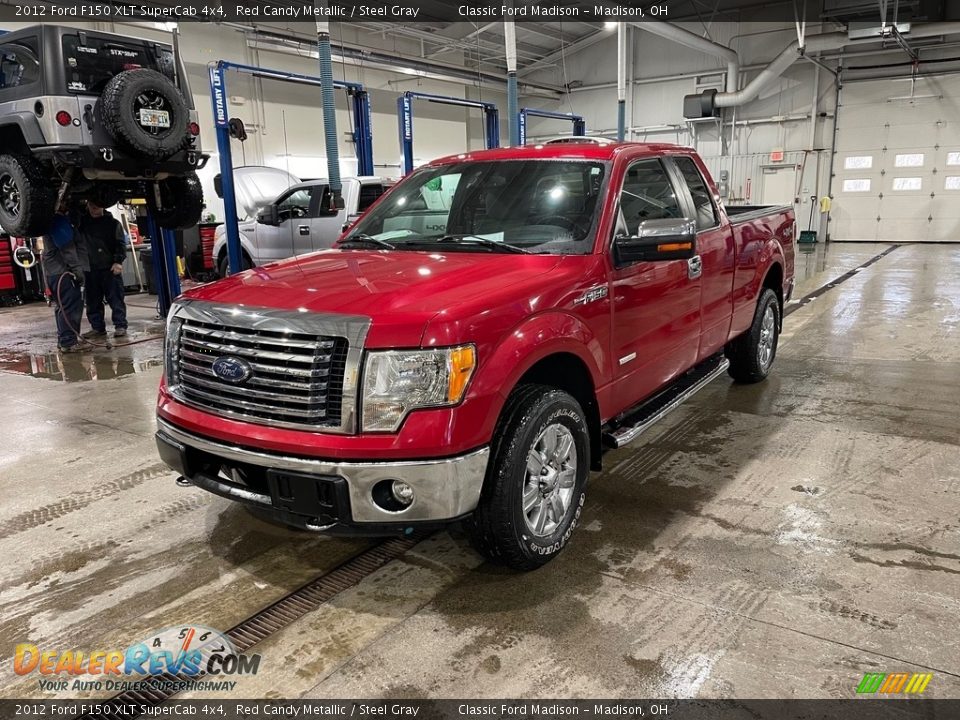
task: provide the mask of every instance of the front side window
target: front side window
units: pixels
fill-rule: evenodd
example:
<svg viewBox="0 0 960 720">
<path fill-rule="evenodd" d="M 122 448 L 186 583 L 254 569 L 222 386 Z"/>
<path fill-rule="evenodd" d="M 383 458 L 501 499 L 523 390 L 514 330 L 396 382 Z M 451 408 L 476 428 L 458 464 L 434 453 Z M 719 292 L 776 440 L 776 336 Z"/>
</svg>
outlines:
<svg viewBox="0 0 960 720">
<path fill-rule="evenodd" d="M 82 43 L 78 35 L 63 35 L 62 40 L 63 60 L 66 74 L 67 88 L 69 92 L 100 94 L 109 80 L 123 71 L 141 68 L 151 69 L 163 73 L 170 81 L 175 81 L 174 60 L 172 52 L 143 41 L 119 42 L 111 39 L 89 36 Z"/>
<path fill-rule="evenodd" d="M 362 213 L 371 207 L 374 203 L 385 191 L 383 184 L 378 183 L 374 184 L 361 184 L 359 193 L 358 204 L 358 212 Z"/>
<path fill-rule="evenodd" d="M 345 240 L 367 237 L 387 242 L 399 249 L 422 249 L 444 243 L 445 249 L 496 250 L 557 254 L 586 254 L 592 251 L 594 227 L 607 166 L 597 162 L 558 160 L 505 160 L 501 161 L 458 163 L 421 169 L 407 179 L 384 201 L 363 218 Z"/>
<path fill-rule="evenodd" d="M 637 162 L 628 168 L 621 193 L 620 204 L 622 218 L 626 225 L 625 231 L 632 234 L 636 232 L 640 224 L 647 220 L 684 217 L 677 195 L 664 166 L 660 160 L 653 159 Z"/>
<path fill-rule="evenodd" d="M 23 86 L 35 82 L 39 79 L 39 64 L 35 53 L 25 45 L 13 43 L 0 45 L 0 90 Z"/>
<path fill-rule="evenodd" d="M 306 218 L 311 216 L 312 204 L 312 188 L 302 188 L 294 191 L 278 202 L 277 206 L 279 223 L 288 220 Z"/>
<path fill-rule="evenodd" d="M 715 227 L 719 222 L 710 192 L 699 170 L 693 160 L 688 157 L 677 157 L 673 160 L 683 176 L 691 194 L 696 212 L 697 229 L 702 230 Z"/>
</svg>

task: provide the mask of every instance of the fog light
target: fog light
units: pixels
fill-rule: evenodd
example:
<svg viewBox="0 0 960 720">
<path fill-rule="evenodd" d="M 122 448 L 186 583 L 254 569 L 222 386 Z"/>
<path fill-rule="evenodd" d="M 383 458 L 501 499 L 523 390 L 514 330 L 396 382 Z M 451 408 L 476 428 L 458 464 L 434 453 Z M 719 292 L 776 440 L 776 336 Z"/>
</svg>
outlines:
<svg viewBox="0 0 960 720">
<path fill-rule="evenodd" d="M 393 480 L 391 487 L 391 491 L 395 500 L 405 506 L 409 505 L 413 502 L 414 496 L 414 489 L 407 483 L 400 480 Z"/>
<path fill-rule="evenodd" d="M 71 114 L 65 111 L 61 110 L 56 114 L 55 118 L 58 124 L 65 127 L 71 124 L 72 120 Z"/>
<path fill-rule="evenodd" d="M 195 137 L 200 134 L 200 126 L 195 122 L 190 122 L 188 126 L 188 130 L 190 134 Z"/>
</svg>

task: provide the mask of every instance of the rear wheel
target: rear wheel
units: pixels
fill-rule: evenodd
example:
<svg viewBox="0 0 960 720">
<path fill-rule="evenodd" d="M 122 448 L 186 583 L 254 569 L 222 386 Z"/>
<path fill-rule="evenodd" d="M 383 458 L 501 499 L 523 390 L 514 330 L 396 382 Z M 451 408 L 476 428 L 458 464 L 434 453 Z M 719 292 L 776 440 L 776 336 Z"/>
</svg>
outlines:
<svg viewBox="0 0 960 720">
<path fill-rule="evenodd" d="M 725 353 L 730 362 L 728 372 L 736 381 L 744 383 L 754 383 L 765 379 L 769 373 L 776 355 L 780 326 L 780 307 L 776 292 L 766 287 L 760 294 L 753 322 L 749 330 L 726 346 Z"/>
<path fill-rule="evenodd" d="M 590 465 L 590 447 L 588 427 L 583 410 L 575 399 L 563 391 L 539 385 L 526 385 L 517 389 L 508 402 L 497 428 L 483 494 L 477 509 L 465 525 L 475 548 L 491 561 L 519 570 L 532 570 L 545 564 L 565 547 L 579 519 L 585 498 L 585 487 Z"/>
<path fill-rule="evenodd" d="M 47 234 L 53 218 L 56 199 L 56 192 L 46 176 L 42 166 L 31 157 L 23 155 L 3 154 L 0 158 L 0 225 L 10 235 L 24 237 L 33 237 Z"/>
<path fill-rule="evenodd" d="M 201 183 L 196 173 L 192 172 L 183 176 L 171 177 L 158 181 L 155 188 L 150 188 L 147 193 L 148 206 L 157 223 L 163 228 L 175 230 L 186 230 L 199 224 L 203 208 L 203 192 Z M 159 191 L 159 203 L 156 195 Z"/>
</svg>

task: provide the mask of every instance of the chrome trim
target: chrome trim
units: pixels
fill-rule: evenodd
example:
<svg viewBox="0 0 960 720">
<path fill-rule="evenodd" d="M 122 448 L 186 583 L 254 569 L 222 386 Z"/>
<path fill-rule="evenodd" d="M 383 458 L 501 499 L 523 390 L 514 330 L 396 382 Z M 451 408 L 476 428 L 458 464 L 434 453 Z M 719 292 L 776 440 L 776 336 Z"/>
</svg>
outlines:
<svg viewBox="0 0 960 720">
<path fill-rule="evenodd" d="M 623 447 L 634 440 L 653 425 L 659 421 L 726 371 L 729 366 L 729 361 L 724 357 L 716 368 L 693 385 L 672 401 L 639 424 L 618 429 L 610 434 L 617 448 Z"/>
<path fill-rule="evenodd" d="M 343 477 L 347 480 L 353 523 L 398 523 L 452 519 L 473 511 L 477 506 L 486 472 L 490 451 L 487 447 L 453 458 L 431 460 L 372 462 L 345 462 L 297 457 L 263 452 L 211 440 L 183 430 L 158 417 L 158 434 L 185 446 L 225 459 L 269 468 Z M 415 497 L 413 503 L 403 511 L 388 511 L 373 503 L 372 489 L 381 480 L 401 479 L 414 487 Z M 203 485 L 203 478 L 196 485 L 216 494 L 224 494 Z M 231 492 L 234 497 L 264 505 L 260 500 L 242 497 Z M 216 482 L 241 489 L 221 479 Z M 252 493 L 262 499 L 264 495 Z"/>
<path fill-rule="evenodd" d="M 345 338 L 348 344 L 343 381 L 341 404 L 341 422 L 339 426 L 318 426 L 309 424 L 253 417 L 244 413 L 220 409 L 214 410 L 208 407 L 193 403 L 180 392 L 178 383 L 171 383 L 167 389 L 176 401 L 204 412 L 254 424 L 296 429 L 322 434 L 355 434 L 358 427 L 358 401 L 360 370 L 364 344 L 371 322 L 370 318 L 362 316 L 290 311 L 256 306 L 232 305 L 189 299 L 180 299 L 174 303 L 169 317 L 213 324 L 224 328 L 224 334 L 237 327 L 254 331 L 286 332 Z M 324 376 L 311 369 L 290 368 L 290 375 L 313 377 Z M 304 358 L 293 353 L 289 359 Z M 182 342 L 182 333 L 177 333 L 178 342 Z M 322 342 L 317 344 L 320 349 L 327 349 Z M 258 369 L 257 363 L 250 363 L 254 370 Z"/>
<path fill-rule="evenodd" d="M 702 261 L 701 256 L 697 255 L 687 260 L 688 270 L 688 279 L 695 279 L 700 277 L 702 273 Z"/>
</svg>

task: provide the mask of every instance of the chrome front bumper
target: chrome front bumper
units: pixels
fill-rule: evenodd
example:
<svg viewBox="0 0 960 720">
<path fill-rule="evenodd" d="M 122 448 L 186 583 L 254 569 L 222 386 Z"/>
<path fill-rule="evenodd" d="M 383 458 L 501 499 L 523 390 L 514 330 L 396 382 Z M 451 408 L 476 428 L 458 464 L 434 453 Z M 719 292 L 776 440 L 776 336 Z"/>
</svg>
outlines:
<svg viewBox="0 0 960 720">
<path fill-rule="evenodd" d="M 329 525 L 298 523 L 309 530 L 327 530 L 336 525 L 386 524 L 404 526 L 410 523 L 436 522 L 455 519 L 473 511 L 478 503 L 487 467 L 489 448 L 483 448 L 461 456 L 438 460 L 375 462 L 343 462 L 305 458 L 262 452 L 219 442 L 190 433 L 158 418 L 157 442 L 163 460 L 193 484 L 216 494 L 267 510 L 276 509 L 274 498 L 268 493 L 258 491 L 210 474 L 195 474 L 192 478 L 182 458 L 190 449 L 222 461 L 229 466 L 230 462 L 255 466 L 274 471 L 283 471 L 345 481 L 350 517 Z M 403 480 L 415 490 L 412 504 L 400 511 L 388 511 L 374 502 L 373 488 L 383 480 Z M 180 454 L 179 462 L 174 451 Z"/>
</svg>

